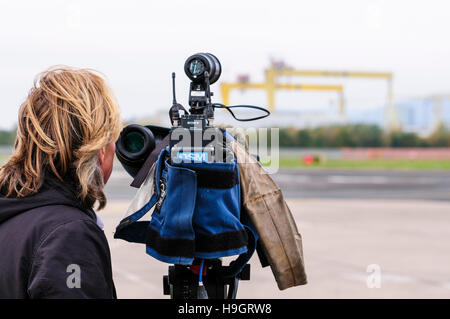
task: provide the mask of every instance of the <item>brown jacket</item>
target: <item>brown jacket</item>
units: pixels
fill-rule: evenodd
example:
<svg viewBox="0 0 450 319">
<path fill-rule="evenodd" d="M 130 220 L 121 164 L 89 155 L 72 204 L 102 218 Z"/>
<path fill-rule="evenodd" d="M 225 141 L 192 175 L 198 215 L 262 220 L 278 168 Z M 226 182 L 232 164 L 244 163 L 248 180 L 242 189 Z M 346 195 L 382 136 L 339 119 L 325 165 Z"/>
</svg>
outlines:
<svg viewBox="0 0 450 319">
<path fill-rule="evenodd" d="M 302 244 L 302 239 L 289 208 L 284 200 L 280 189 L 262 167 L 246 150 L 242 145 L 237 142 L 233 142 L 232 144 L 235 155 L 239 164 L 240 177 L 243 205 L 247 213 L 255 227 L 258 234 L 270 266 L 280 290 L 295 286 L 307 284 L 307 280 L 305 271 Z"/>
</svg>

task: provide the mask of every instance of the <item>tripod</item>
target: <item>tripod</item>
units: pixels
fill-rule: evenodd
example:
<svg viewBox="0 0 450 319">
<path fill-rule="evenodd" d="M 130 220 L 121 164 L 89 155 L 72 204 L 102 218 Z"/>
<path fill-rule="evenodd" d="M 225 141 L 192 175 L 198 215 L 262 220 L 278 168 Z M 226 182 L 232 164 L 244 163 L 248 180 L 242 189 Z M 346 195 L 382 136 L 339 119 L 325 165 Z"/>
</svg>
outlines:
<svg viewBox="0 0 450 319">
<path fill-rule="evenodd" d="M 222 275 L 229 266 L 222 266 L 222 259 L 213 259 L 205 261 L 205 268 L 203 272 L 203 282 L 208 296 L 203 296 L 199 297 L 199 281 L 198 262 L 194 261 L 193 266 L 175 265 L 169 266 L 168 275 L 163 276 L 163 287 L 164 295 L 170 295 L 172 299 L 236 299 L 239 280 L 250 280 L 250 266 L 248 263 L 237 276 L 229 277 L 225 277 Z"/>
</svg>

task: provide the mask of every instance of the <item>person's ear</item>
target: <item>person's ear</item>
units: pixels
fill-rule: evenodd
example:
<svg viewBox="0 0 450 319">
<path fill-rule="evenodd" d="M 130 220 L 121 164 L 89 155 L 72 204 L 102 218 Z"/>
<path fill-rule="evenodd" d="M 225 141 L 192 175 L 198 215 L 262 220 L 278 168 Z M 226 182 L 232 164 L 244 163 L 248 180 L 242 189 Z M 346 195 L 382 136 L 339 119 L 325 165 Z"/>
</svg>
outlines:
<svg viewBox="0 0 450 319">
<path fill-rule="evenodd" d="M 105 148 L 101 148 L 98 153 L 98 158 L 100 166 L 102 166 L 104 162 L 105 158 Z"/>
</svg>

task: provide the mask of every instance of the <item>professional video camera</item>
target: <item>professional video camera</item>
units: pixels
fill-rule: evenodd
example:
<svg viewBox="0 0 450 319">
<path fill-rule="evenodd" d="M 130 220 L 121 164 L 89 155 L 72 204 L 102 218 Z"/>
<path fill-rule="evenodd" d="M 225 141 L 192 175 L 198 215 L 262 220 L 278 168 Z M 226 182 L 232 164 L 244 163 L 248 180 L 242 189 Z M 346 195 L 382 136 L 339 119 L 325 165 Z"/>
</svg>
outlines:
<svg viewBox="0 0 450 319">
<path fill-rule="evenodd" d="M 214 95 L 210 90 L 210 85 L 216 82 L 221 74 L 221 64 L 215 56 L 209 53 L 201 53 L 190 56 L 186 61 L 184 67 L 185 72 L 191 81 L 189 95 L 189 103 L 190 109 L 188 113 L 181 104 L 177 103 L 175 93 L 175 73 L 172 73 L 173 87 L 173 104 L 168 114 L 174 127 L 170 128 L 152 125 L 143 126 L 135 124 L 128 125 L 121 133 L 116 145 L 116 155 L 130 176 L 135 177 L 149 155 L 162 140 L 170 134 L 170 145 L 173 162 L 188 161 L 198 161 L 205 160 L 209 162 L 217 162 L 229 160 L 230 151 L 222 147 L 220 130 L 213 126 L 215 108 L 225 108 L 237 121 L 249 121 L 261 119 L 269 115 L 269 111 L 261 107 L 250 105 L 227 106 L 219 103 L 212 103 L 210 98 Z M 231 109 L 235 108 L 249 108 L 258 110 L 267 113 L 261 116 L 250 118 L 238 118 Z M 219 154 L 225 156 L 217 156 Z"/>
<path fill-rule="evenodd" d="M 184 70 L 191 81 L 189 93 L 189 113 L 182 105 L 177 103 L 175 95 L 175 73 L 172 73 L 173 103 L 168 114 L 172 124 L 171 128 L 150 125 L 142 126 L 133 123 L 124 128 L 116 144 L 116 155 L 125 169 L 134 179 L 132 186 L 139 188 L 148 178 L 148 173 L 152 167 L 187 168 L 189 172 L 195 171 L 196 175 L 195 187 L 203 187 L 209 192 L 201 195 L 203 201 L 210 193 L 208 187 L 220 188 L 222 192 L 214 196 L 225 196 L 227 201 L 233 200 L 237 202 L 228 205 L 235 207 L 238 213 L 230 217 L 239 221 L 240 203 L 238 178 L 236 161 L 225 132 L 214 126 L 214 109 L 225 108 L 236 120 L 245 121 L 261 119 L 271 114 L 265 108 L 248 105 L 228 106 L 218 103 L 212 103 L 210 85 L 216 82 L 221 74 L 221 64 L 215 56 L 209 53 L 199 53 L 191 56 L 185 61 Z M 155 192 L 154 200 L 150 199 L 144 208 L 121 221 L 117 229 L 123 229 L 141 217 L 154 205 L 157 215 L 153 214 L 148 228 L 134 226 L 125 236 L 116 237 L 136 242 L 143 242 L 144 230 L 148 253 L 159 260 L 174 264 L 169 267 L 169 275 L 164 277 L 164 294 L 170 294 L 172 298 L 235 298 L 236 294 L 238 279 L 249 279 L 249 265 L 239 268 L 239 273 L 233 273 L 230 266 L 223 266 L 221 259 L 214 256 L 224 256 L 239 255 L 248 251 L 236 244 L 236 249 L 224 249 L 224 255 L 218 254 L 209 247 L 204 251 L 193 254 L 184 254 L 178 251 L 183 247 L 190 249 L 190 243 L 183 242 L 184 237 L 167 240 L 158 232 L 161 222 L 157 220 L 168 193 L 173 192 L 188 192 L 188 187 L 180 191 L 181 185 L 174 185 L 167 181 L 169 172 L 156 173 L 154 177 L 154 186 L 150 189 Z M 216 237 L 220 247 L 224 246 L 223 241 L 239 241 L 226 232 L 205 236 L 199 231 L 195 240 L 196 245 L 209 245 L 197 239 L 201 237 L 213 243 Z M 239 118 L 234 115 L 233 108 L 252 108 L 266 113 L 253 118 Z M 205 229 L 202 224 L 203 220 L 200 212 L 192 218 L 194 227 Z M 243 227 L 235 231 L 237 238 L 248 238 Z M 235 195 L 224 194 L 222 190 L 234 188 Z M 175 250 L 183 256 L 172 259 Z M 163 248 L 151 246 L 156 242 L 162 243 Z M 189 181 L 189 176 L 184 176 L 179 182 Z M 214 228 L 210 216 L 208 228 Z M 211 213 L 220 213 L 211 208 Z M 205 286 L 201 285 L 203 275 Z M 171 219 L 166 216 L 164 223 Z M 230 289 L 226 295 L 227 284 Z M 152 226 L 153 219 L 158 221 Z M 231 168 L 227 171 L 227 162 Z M 137 235 L 131 233 L 135 231 Z"/>
</svg>

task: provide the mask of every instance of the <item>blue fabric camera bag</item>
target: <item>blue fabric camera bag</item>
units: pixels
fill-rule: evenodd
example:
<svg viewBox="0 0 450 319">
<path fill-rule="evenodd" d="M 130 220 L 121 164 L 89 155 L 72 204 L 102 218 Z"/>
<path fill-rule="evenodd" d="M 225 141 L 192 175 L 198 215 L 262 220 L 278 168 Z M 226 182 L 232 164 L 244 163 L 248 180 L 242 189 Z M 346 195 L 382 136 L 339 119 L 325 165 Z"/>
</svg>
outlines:
<svg viewBox="0 0 450 319">
<path fill-rule="evenodd" d="M 201 162 L 170 164 L 169 147 L 164 147 L 160 153 L 156 162 L 138 192 L 127 214 L 117 227 L 114 237 L 119 238 L 132 242 L 146 243 L 146 253 L 163 262 L 185 265 L 191 265 L 195 258 L 202 259 L 212 259 L 229 256 L 240 255 L 230 268 L 230 275 L 236 275 L 247 262 L 255 250 L 257 236 L 246 215 L 241 217 L 241 202 L 239 168 L 235 158 L 230 162 L 219 163 Z M 150 221 L 138 221 L 154 206 Z"/>
</svg>

